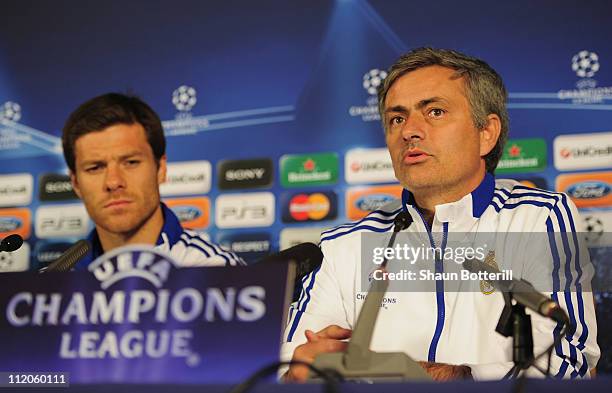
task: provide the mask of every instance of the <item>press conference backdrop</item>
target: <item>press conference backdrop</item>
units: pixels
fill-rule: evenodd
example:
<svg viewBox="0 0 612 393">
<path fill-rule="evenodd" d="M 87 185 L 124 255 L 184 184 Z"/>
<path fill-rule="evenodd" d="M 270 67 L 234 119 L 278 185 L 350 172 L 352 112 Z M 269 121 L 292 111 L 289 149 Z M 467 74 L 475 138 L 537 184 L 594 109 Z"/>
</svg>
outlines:
<svg viewBox="0 0 612 393">
<path fill-rule="evenodd" d="M 612 52 L 610 48 L 612 5 L 606 1 L 523 1 L 507 2 L 439 0 L 435 6 L 416 1 L 313 0 L 295 1 L 109 1 L 103 4 L 67 1 L 3 1 L 0 41 L 0 237 L 17 232 L 27 240 L 22 249 L 12 254 L 0 253 L 0 271 L 34 270 L 55 258 L 73 242 L 85 236 L 93 225 L 70 187 L 59 138 L 65 118 L 81 101 L 114 90 L 139 95 L 161 115 L 168 140 L 168 182 L 161 188 L 164 201 L 176 212 L 185 226 L 200 231 L 253 262 L 267 253 L 304 241 L 317 241 L 321 229 L 359 218 L 399 195 L 384 140 L 376 105 L 376 93 L 389 65 L 401 54 L 417 46 L 453 48 L 485 59 L 502 75 L 509 91 L 510 137 L 496 176 L 516 178 L 541 188 L 567 192 L 582 212 L 594 254 L 609 250 L 612 230 Z M 604 353 L 599 370 L 611 370 L 610 301 L 607 294 L 597 294 L 600 342 Z M 599 274 L 609 281 L 610 261 L 598 264 Z"/>
</svg>

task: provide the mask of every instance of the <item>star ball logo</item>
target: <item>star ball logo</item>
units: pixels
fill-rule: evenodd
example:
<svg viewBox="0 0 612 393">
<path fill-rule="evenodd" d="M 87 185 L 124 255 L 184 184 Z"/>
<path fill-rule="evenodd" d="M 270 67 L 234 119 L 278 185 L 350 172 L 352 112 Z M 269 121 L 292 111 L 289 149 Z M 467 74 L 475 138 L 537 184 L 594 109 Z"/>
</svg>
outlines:
<svg viewBox="0 0 612 393">
<path fill-rule="evenodd" d="M 182 85 L 174 90 L 172 94 L 172 102 L 178 111 L 183 112 L 189 112 L 196 105 L 197 101 L 197 94 L 196 90 L 192 87 L 186 85 Z"/>
<path fill-rule="evenodd" d="M 586 50 L 582 50 L 572 57 L 572 69 L 578 77 L 583 78 L 588 78 L 592 77 L 596 74 L 600 67 L 599 60 L 599 56 L 595 52 L 591 52 Z"/>
<path fill-rule="evenodd" d="M 387 72 L 377 68 L 373 68 L 363 74 L 362 81 L 362 86 L 368 94 L 365 105 L 355 105 L 350 107 L 348 111 L 351 117 L 361 117 L 362 121 L 367 122 L 380 120 L 380 116 L 378 109 L 377 93 L 379 88 L 383 83 L 384 80 L 387 76 Z"/>
<path fill-rule="evenodd" d="M 18 122 L 21 118 L 21 114 L 22 110 L 21 105 L 17 103 L 12 101 L 6 101 L 0 108 L 0 118 L 6 120 L 14 122 Z"/>
<path fill-rule="evenodd" d="M 593 78 L 601 68 L 600 60 L 599 56 L 596 52 L 588 50 L 582 50 L 571 57 L 571 69 L 579 79 L 575 83 L 576 89 L 566 90 L 561 90 L 556 94 L 560 100 L 570 100 L 574 104 L 594 104 L 603 103 L 606 98 L 612 95 L 612 86 L 602 87 L 597 86 L 598 82 Z"/>
</svg>

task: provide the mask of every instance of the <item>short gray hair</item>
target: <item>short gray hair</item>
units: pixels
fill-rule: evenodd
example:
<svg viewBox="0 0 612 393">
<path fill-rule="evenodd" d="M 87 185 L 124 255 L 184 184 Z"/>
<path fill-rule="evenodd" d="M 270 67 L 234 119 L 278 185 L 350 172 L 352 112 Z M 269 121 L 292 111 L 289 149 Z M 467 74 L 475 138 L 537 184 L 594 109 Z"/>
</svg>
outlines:
<svg viewBox="0 0 612 393">
<path fill-rule="evenodd" d="M 385 79 L 378 92 L 378 104 L 383 126 L 386 130 L 386 125 L 384 121 L 384 107 L 387 94 L 392 85 L 402 76 L 412 71 L 422 68 L 436 65 L 456 70 L 456 76 L 464 79 L 466 94 L 471 110 L 472 119 L 476 128 L 483 129 L 488 123 L 487 116 L 492 113 L 499 116 L 501 123 L 501 131 L 495 147 L 485 156 L 486 171 L 493 174 L 502 155 L 504 146 L 507 139 L 509 128 L 509 121 L 506 107 L 507 91 L 499 74 L 484 61 L 453 50 L 426 47 L 415 49 L 402 56 L 391 66 Z"/>
</svg>

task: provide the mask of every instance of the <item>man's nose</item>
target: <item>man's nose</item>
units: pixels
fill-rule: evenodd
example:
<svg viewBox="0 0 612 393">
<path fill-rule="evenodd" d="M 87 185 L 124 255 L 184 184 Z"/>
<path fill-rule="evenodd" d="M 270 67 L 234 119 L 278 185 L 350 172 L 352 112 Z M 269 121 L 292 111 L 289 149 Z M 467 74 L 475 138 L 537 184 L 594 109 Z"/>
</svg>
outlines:
<svg viewBox="0 0 612 393">
<path fill-rule="evenodd" d="M 402 137 L 406 142 L 417 139 L 419 140 L 423 139 L 425 135 L 425 131 L 426 123 L 423 119 L 418 116 L 413 115 L 406 119 L 401 132 Z"/>
<path fill-rule="evenodd" d="M 123 174 L 119 165 L 108 165 L 106 173 L 105 184 L 106 190 L 112 192 L 122 188 L 125 188 L 125 180 Z"/>
</svg>

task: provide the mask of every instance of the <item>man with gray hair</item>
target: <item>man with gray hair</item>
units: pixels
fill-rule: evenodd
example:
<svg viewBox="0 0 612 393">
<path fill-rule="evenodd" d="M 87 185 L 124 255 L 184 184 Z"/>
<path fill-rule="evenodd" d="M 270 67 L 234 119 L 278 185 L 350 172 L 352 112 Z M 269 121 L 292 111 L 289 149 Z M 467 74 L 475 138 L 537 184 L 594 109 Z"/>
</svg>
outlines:
<svg viewBox="0 0 612 393">
<path fill-rule="evenodd" d="M 391 232 L 397 215 L 409 214 L 415 221 L 403 233 L 427 233 L 432 248 L 444 247 L 449 233 L 479 233 L 540 232 L 546 235 L 561 233 L 575 235 L 578 218 L 577 209 L 565 194 L 528 188 L 513 181 L 496 180 L 493 174 L 500 158 L 508 132 L 508 117 L 505 103 L 507 94 L 501 78 L 489 65 L 481 60 L 450 50 L 419 48 L 404 55 L 392 66 L 379 92 L 379 108 L 396 177 L 404 188 L 401 201 L 392 202 L 357 222 L 340 226 L 322 233 L 320 246 L 324 256 L 322 265 L 303 280 L 303 291 L 299 301 L 292 305 L 281 354 L 283 360 L 291 359 L 311 363 L 318 354 L 345 350 L 363 303 L 361 260 L 362 234 Z M 428 292 L 388 292 L 374 330 L 371 348 L 380 352 L 403 351 L 413 358 L 436 380 L 463 378 L 486 379 L 501 379 L 512 367 L 512 340 L 495 332 L 495 325 L 504 306 L 503 296 L 489 296 L 491 291 L 473 292 L 445 291 L 444 280 L 435 280 L 435 290 Z M 580 289 L 588 286 L 589 274 L 568 277 L 576 282 L 577 290 L 562 290 L 557 283 L 549 295 L 565 309 L 571 320 L 566 334 L 561 338 L 561 327 L 538 315 L 532 315 L 535 353 L 543 352 L 556 338 L 559 342 L 552 353 L 551 373 L 560 378 L 587 377 L 599 358 L 592 293 Z M 576 243 L 560 244 L 550 235 L 550 243 L 541 246 L 545 251 L 545 270 L 554 284 L 580 257 L 588 259 L 588 253 Z M 304 365 L 292 365 L 284 375 L 286 381 L 304 381 L 309 371 Z"/>
</svg>

